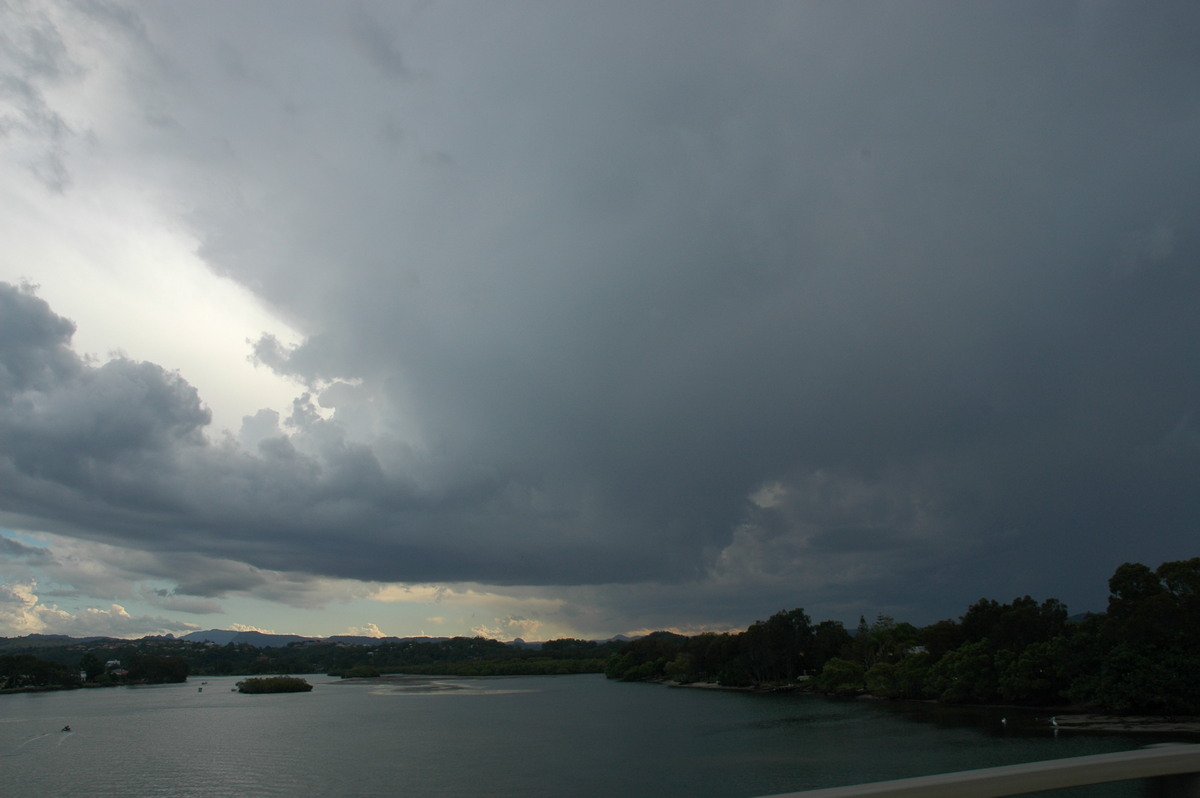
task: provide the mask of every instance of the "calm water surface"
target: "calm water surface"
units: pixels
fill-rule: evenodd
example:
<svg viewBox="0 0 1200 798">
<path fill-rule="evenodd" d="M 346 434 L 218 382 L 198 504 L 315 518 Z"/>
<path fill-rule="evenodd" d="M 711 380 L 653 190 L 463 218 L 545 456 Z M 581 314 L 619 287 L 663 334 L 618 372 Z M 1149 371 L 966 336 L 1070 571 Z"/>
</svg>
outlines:
<svg viewBox="0 0 1200 798">
<path fill-rule="evenodd" d="M 1164 739 L 1124 735 L 1088 736 L 1054 735 L 1043 717 L 1009 711 L 1002 727 L 999 711 L 686 689 L 610 682 L 599 676 L 341 681 L 319 675 L 306 677 L 316 688 L 305 694 L 243 695 L 232 691 L 237 677 L 193 679 L 186 684 L 0 696 L 0 792 L 7 796 L 429 796 L 680 796 L 737 798 L 1044 759 L 1133 749 Z M 1129 784 L 1065 793 L 1069 795 L 1138 795 Z"/>
</svg>

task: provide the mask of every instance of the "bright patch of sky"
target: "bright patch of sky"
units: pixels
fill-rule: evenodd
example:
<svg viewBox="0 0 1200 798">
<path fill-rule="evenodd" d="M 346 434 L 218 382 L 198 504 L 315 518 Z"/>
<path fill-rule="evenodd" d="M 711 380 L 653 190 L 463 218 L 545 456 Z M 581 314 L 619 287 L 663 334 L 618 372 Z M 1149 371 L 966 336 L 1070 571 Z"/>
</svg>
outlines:
<svg viewBox="0 0 1200 798">
<path fill-rule="evenodd" d="M 103 362 L 114 352 L 176 370 L 197 389 L 213 414 L 213 428 L 238 431 L 243 417 L 264 407 L 286 409 L 302 389 L 294 382 L 252 362 L 252 343 L 267 331 L 285 342 L 296 343 L 301 336 L 272 314 L 247 289 L 210 271 L 197 254 L 197 243 L 148 199 L 122 187 L 73 187 L 70 196 L 47 192 L 17 163 L 0 160 L 0 201 L 7 212 L 0 216 L 0 236 L 7 244 L 0 262 L 0 281 L 36 284 L 39 295 L 76 324 L 74 350 Z"/>
</svg>

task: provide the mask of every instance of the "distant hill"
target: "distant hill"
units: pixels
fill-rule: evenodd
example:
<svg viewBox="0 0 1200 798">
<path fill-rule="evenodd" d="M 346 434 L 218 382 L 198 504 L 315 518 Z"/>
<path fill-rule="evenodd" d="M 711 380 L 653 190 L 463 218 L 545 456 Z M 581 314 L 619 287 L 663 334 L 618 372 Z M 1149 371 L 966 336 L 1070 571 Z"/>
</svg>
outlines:
<svg viewBox="0 0 1200 798">
<path fill-rule="evenodd" d="M 255 631 L 213 630 L 192 632 L 182 636 L 178 639 L 191 642 L 210 642 L 222 645 L 233 643 L 238 644 L 247 644 L 258 647 L 282 647 L 292 643 L 316 639 L 297 635 L 283 634 L 271 634 Z"/>
<path fill-rule="evenodd" d="M 354 635 L 337 635 L 326 637 L 312 637 L 289 634 L 275 634 L 253 631 L 212 629 L 188 633 L 176 638 L 171 635 L 149 636 L 139 639 L 143 642 L 168 642 L 176 640 L 193 643 L 212 643 L 217 645 L 244 644 L 260 648 L 280 648 L 299 643 L 312 645 L 331 644 L 347 646 L 376 646 L 389 643 L 436 643 L 448 641 L 450 637 L 430 637 L 426 636 L 408 637 L 374 637 Z M 62 635 L 30 634 L 22 637 L 6 638 L 0 636 L 0 650 L 24 650 L 40 648 L 55 648 L 83 644 L 126 644 L 140 641 L 105 637 L 88 637 L 78 638 Z M 529 642 L 519 638 L 504 644 L 521 649 L 537 650 L 543 647 L 543 642 Z M 637 639 L 619 635 L 607 641 L 594 641 L 600 643 Z"/>
<path fill-rule="evenodd" d="M 386 643 L 407 642 L 434 642 L 448 640 L 443 637 L 378 637 L 347 635 L 338 635 L 322 638 L 283 634 L 272 634 L 254 631 L 214 630 L 191 632 L 177 639 L 192 642 L 211 642 L 219 645 L 234 644 L 246 644 L 261 648 L 276 647 L 283 647 L 293 643 L 307 642 L 312 644 L 329 643 L 348 645 L 378 645 Z"/>
<path fill-rule="evenodd" d="M 441 642 L 451 639 L 446 637 L 397 637 L 393 636 L 379 637 L 339 635 L 318 639 L 326 642 L 353 645 L 378 645 L 386 643 L 410 642 L 423 643 Z"/>
<path fill-rule="evenodd" d="M 75 638 L 64 635 L 30 634 L 22 637 L 6 638 L 0 638 L 0 650 L 7 649 L 23 649 L 59 647 L 69 645 L 106 642 L 118 642 L 116 638 L 96 637 Z"/>
</svg>

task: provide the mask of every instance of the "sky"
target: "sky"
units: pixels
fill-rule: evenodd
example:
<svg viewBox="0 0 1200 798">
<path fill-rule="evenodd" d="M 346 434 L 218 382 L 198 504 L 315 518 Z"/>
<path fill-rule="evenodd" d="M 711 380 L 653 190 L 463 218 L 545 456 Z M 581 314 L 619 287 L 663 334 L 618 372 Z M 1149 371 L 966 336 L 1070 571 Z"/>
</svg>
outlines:
<svg viewBox="0 0 1200 798">
<path fill-rule="evenodd" d="M 138 636 L 216 628 L 300 634 L 472 635 L 525 640 L 737 629 L 791 607 L 848 624 L 886 614 L 918 625 L 959 616 L 978 598 L 1059 597 L 1074 612 L 1104 610 L 1109 575 L 1126 560 L 1153 565 L 1200 555 L 1200 9 L 1190 2 L 368 2 L 136 3 L 117 0 L 2 0 L 0 17 L 0 633 Z"/>
</svg>

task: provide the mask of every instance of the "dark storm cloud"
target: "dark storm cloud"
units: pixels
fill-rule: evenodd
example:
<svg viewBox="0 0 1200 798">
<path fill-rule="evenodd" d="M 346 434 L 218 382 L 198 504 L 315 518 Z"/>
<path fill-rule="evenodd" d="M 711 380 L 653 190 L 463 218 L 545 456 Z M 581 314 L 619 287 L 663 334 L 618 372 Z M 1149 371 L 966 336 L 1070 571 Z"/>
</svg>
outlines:
<svg viewBox="0 0 1200 798">
<path fill-rule="evenodd" d="M 480 474 L 434 490 L 418 489 L 410 475 L 386 474 L 370 447 L 346 441 L 340 429 L 316 416 L 302 399 L 288 422 L 293 438 L 265 435 L 251 454 L 231 442 L 210 445 L 199 432 L 210 418 L 194 390 L 178 375 L 149 364 L 119 358 L 97 367 L 82 361 L 67 348 L 73 329 L 30 290 L 0 284 L 4 346 L 0 352 L 4 404 L 0 409 L 0 503 L 9 522 L 162 552 L 195 552 L 242 561 L 261 568 L 366 578 L 426 580 L 483 576 L 494 581 L 590 580 L 594 573 L 649 575 L 624 553 L 597 534 L 595 543 L 572 534 L 582 526 L 578 517 L 548 518 L 523 495 L 490 474 Z M 179 591 L 204 597 L 253 588 L 265 580 L 252 569 L 205 574 L 178 562 Z"/>
<path fill-rule="evenodd" d="M 22 559 L 36 564 L 50 561 L 50 554 L 48 549 L 26 545 L 19 541 L 4 537 L 0 537 L 0 556 L 7 558 Z"/>
<path fill-rule="evenodd" d="M 352 263 L 357 280 L 328 280 L 309 270 L 312 296 L 294 286 L 295 260 L 259 260 L 244 273 L 309 321 L 314 334 L 284 367 L 314 377 L 359 376 L 386 386 L 458 471 L 482 467 L 598 514 L 606 536 L 659 542 L 647 552 L 668 573 L 726 545 L 747 515 L 747 495 L 776 479 L 802 502 L 766 539 L 790 550 L 789 568 L 836 548 L 840 529 L 871 529 L 879 548 L 898 547 L 872 574 L 899 595 L 915 570 L 962 563 L 959 590 L 977 590 L 975 557 L 1005 563 L 991 582 L 1000 592 L 1053 581 L 1059 570 L 1042 541 L 1075 548 L 1095 574 L 1139 550 L 1147 558 L 1185 555 L 1198 508 L 1151 451 L 1196 409 L 1196 198 L 1197 60 L 1184 32 L 1196 29 L 1191 11 L 1032 5 L 912 9 L 757 5 L 696 15 L 620 13 L 543 10 L 532 30 L 477 40 L 490 21 L 455 20 L 466 66 L 439 59 L 437 22 L 428 23 L 430 46 L 410 39 L 411 62 L 425 64 L 448 122 L 416 131 L 454 156 L 448 176 L 397 159 L 380 164 L 390 179 L 415 181 L 421 205 L 399 191 L 386 214 L 312 216 L 308 243 Z M 818 471 L 878 495 L 924 498 L 924 514 L 882 518 L 873 504 L 838 506 L 835 524 L 808 538 L 800 530 L 830 516 L 829 498 L 806 488 Z M 371 179 L 342 189 L 367 201 L 388 191 Z"/>
<path fill-rule="evenodd" d="M 1199 17 L 1188 4 L 880 4 L 546 5 L 307 8 L 285 38 L 261 35 L 274 24 L 269 6 L 177 10 L 189 23 L 145 9 L 147 40 L 175 60 L 138 99 L 180 123 L 150 144 L 205 173 L 186 197 L 190 223 L 211 266 L 252 288 L 308 336 L 295 350 L 266 337 L 254 347 L 259 362 L 305 380 L 313 393 L 285 419 L 259 414 L 243 430 L 253 450 L 196 442 L 204 410 L 182 380 L 143 364 L 63 365 L 62 417 L 104 417 L 103 396 L 117 398 L 148 419 L 79 445 L 131 470 L 155 463 L 133 493 L 91 491 L 66 442 L 81 426 L 44 427 L 44 461 L 7 461 L 28 490 L 8 489 L 7 507 L 106 535 L 219 554 L 264 567 L 363 577 L 541 584 L 697 579 L 712 598 L 805 596 L 842 608 L 862 600 L 936 614 L 978 597 L 1044 591 L 1095 604 L 1115 564 L 1195 556 L 1200 396 L 1200 223 Z M 174 46 L 197 30 L 221 31 L 212 48 Z M 223 91 L 231 62 L 255 78 Z M 72 385 L 121 383 L 98 397 Z M 9 427 L 19 453 L 35 445 Z"/>
</svg>

